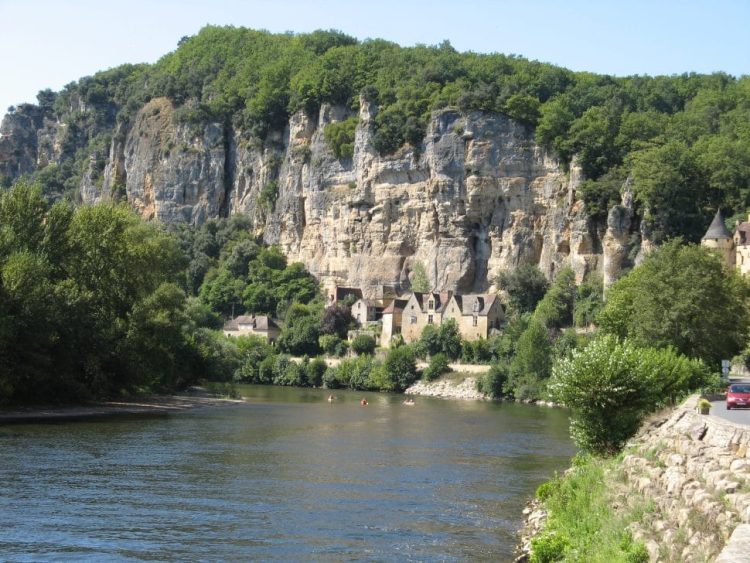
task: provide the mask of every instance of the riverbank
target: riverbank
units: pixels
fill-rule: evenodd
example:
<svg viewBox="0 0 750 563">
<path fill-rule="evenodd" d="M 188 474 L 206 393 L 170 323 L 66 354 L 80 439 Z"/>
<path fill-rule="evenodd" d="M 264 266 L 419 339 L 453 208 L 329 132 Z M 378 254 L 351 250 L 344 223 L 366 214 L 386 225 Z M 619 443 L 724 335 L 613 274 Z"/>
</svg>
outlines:
<svg viewBox="0 0 750 563">
<path fill-rule="evenodd" d="M 477 386 L 477 378 L 471 375 L 463 374 L 451 373 L 437 380 L 430 382 L 419 380 L 404 391 L 405 395 L 413 395 L 465 400 L 490 400 L 488 396 L 478 391 Z"/>
<path fill-rule="evenodd" d="M 211 394 L 200 388 L 192 388 L 189 393 L 174 395 L 161 395 L 138 397 L 124 400 L 95 402 L 77 405 L 55 406 L 34 406 L 0 410 L 0 425 L 38 423 L 63 422 L 122 416 L 167 415 L 197 408 L 220 406 L 243 402 L 238 400 L 224 398 Z"/>
<path fill-rule="evenodd" d="M 626 554 L 634 561 L 712 561 L 719 555 L 721 561 L 740 561 L 721 557 L 731 552 L 742 534 L 737 532 L 750 522 L 750 431 L 748 427 L 697 413 L 697 395 L 678 406 L 651 416 L 618 456 L 610 458 L 578 458 L 563 476 L 556 477 L 539 489 L 537 496 L 540 501 L 532 504 L 525 513 L 526 525 L 521 534 L 523 544 L 519 561 L 528 561 L 530 547 L 549 556 L 547 560 L 557 560 L 572 552 L 588 560 L 619 560 Z"/>
</svg>

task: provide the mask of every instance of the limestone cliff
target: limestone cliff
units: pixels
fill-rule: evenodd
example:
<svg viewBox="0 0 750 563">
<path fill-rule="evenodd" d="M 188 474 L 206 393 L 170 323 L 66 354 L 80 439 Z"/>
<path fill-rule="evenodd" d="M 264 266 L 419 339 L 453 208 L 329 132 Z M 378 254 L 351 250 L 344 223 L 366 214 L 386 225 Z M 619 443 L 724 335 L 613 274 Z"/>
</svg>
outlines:
<svg viewBox="0 0 750 563">
<path fill-rule="evenodd" d="M 394 155 L 380 156 L 373 147 L 373 120 L 378 108 L 361 99 L 352 158 L 337 160 L 324 138 L 325 125 L 352 117 L 351 108 L 324 105 L 315 117 L 294 113 L 284 131 L 271 132 L 263 143 L 226 123 L 190 124 L 175 118 L 175 109 L 166 98 L 155 98 L 140 109 L 128 125 L 112 122 L 111 141 L 103 170 L 96 171 L 97 154 L 80 177 L 80 194 L 85 203 L 125 197 L 145 218 L 198 225 L 213 217 L 244 213 L 252 217 L 256 232 L 268 243 L 279 244 L 290 259 L 302 261 L 321 281 L 361 286 L 369 294 L 380 284 L 395 284 L 407 289 L 415 263 L 423 264 L 434 288 L 481 292 L 491 287 L 499 271 L 534 262 L 549 278 L 567 264 L 573 268 L 579 281 L 590 271 L 623 261 L 622 251 L 611 244 L 609 256 L 603 256 L 600 233 L 593 232 L 575 191 L 582 174 L 574 162 L 565 173 L 559 163 L 535 143 L 533 130 L 501 114 L 444 110 L 434 113 L 420 147 L 404 146 Z M 0 139 L 0 173 L 10 178 L 55 161 L 66 132 L 66 123 L 53 124 L 31 113 L 21 125 L 17 117 L 3 121 L 3 131 L 15 126 L 15 140 Z"/>
</svg>

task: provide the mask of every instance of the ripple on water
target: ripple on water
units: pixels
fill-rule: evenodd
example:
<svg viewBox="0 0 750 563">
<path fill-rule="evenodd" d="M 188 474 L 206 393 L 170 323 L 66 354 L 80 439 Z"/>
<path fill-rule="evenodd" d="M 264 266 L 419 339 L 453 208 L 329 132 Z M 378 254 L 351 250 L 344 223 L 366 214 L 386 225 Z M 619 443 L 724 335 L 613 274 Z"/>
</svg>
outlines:
<svg viewBox="0 0 750 563">
<path fill-rule="evenodd" d="M 371 395 L 368 408 L 358 406 L 361 394 L 339 392 L 337 404 L 327 404 L 324 391 L 269 388 L 245 389 L 252 402 L 237 407 L 199 410 L 166 418 L 20 426 L 0 434 L 3 456 L 0 466 L 0 550 L 4 561 L 73 560 L 77 561 L 175 559 L 335 560 L 354 559 L 385 561 L 420 560 L 509 559 L 524 503 L 539 483 L 567 465 L 572 448 L 567 437 L 567 422 L 562 411 L 421 398 L 416 407 L 403 407 L 400 397 Z"/>
</svg>

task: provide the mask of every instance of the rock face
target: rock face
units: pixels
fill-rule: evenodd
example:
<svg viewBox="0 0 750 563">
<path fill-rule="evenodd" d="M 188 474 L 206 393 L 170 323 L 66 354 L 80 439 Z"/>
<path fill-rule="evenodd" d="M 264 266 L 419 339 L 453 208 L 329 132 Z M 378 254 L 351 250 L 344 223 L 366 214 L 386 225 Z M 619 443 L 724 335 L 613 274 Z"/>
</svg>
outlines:
<svg viewBox="0 0 750 563">
<path fill-rule="evenodd" d="M 404 146 L 394 155 L 380 156 L 373 146 L 373 121 L 378 108 L 361 100 L 352 158 L 337 160 L 324 138 L 327 124 L 353 117 L 350 108 L 323 106 L 314 119 L 300 112 L 292 116 L 285 131 L 271 132 L 263 143 L 226 124 L 194 125 L 175 119 L 175 110 L 166 98 L 150 100 L 127 125 L 114 124 L 109 153 L 102 173 L 96 177 L 94 161 L 81 178 L 81 197 L 87 203 L 125 197 L 145 218 L 198 225 L 211 218 L 243 212 L 251 217 L 257 234 L 269 243 L 278 244 L 291 260 L 301 260 L 321 281 L 360 286 L 368 296 L 380 283 L 408 288 L 415 264 L 422 263 L 435 290 L 490 291 L 499 272 L 526 263 L 537 264 L 549 278 L 569 264 L 580 281 L 591 270 L 602 270 L 602 250 L 575 192 L 582 178 L 575 161 L 566 174 L 557 161 L 535 144 L 533 130 L 503 115 L 445 110 L 433 114 L 421 147 Z M 10 179 L 56 158 L 55 150 L 43 154 L 35 136 L 45 134 L 46 146 L 57 146 L 66 126 L 49 127 L 28 114 L 29 123 L 2 122 L 34 134 L 4 146 L 0 140 L 0 172 Z"/>
</svg>

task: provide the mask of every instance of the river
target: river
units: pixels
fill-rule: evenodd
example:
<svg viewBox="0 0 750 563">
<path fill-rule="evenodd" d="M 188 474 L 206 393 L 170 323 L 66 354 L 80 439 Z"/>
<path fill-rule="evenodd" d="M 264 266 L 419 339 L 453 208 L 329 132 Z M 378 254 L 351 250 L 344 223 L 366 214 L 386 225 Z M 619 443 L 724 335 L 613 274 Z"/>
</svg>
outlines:
<svg viewBox="0 0 750 563">
<path fill-rule="evenodd" d="M 522 405 L 418 398 L 415 406 L 402 405 L 403 396 L 337 391 L 334 403 L 326 402 L 327 390 L 242 386 L 245 404 L 201 409 L 168 416 L 111 418 L 104 420 L 0 427 L 0 559 L 5 561 L 200 560 L 369 560 L 373 561 L 511 559 L 524 503 L 555 470 L 564 470 L 572 453 L 565 411 Z M 364 395 L 370 402 L 365 408 L 358 403 Z"/>
</svg>

